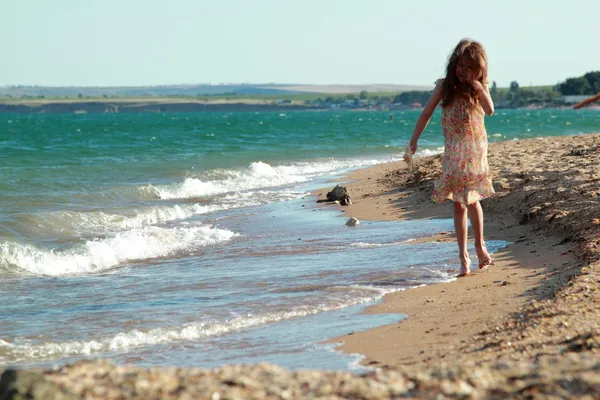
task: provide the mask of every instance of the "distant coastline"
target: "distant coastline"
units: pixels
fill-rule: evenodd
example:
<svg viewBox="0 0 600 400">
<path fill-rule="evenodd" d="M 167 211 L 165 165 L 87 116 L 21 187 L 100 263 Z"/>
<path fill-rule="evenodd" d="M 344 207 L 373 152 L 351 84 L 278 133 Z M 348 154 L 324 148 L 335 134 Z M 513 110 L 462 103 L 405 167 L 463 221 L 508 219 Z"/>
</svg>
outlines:
<svg viewBox="0 0 600 400">
<path fill-rule="evenodd" d="M 320 110 L 325 108 L 300 104 L 276 104 L 269 102 L 245 101 L 241 100 L 228 102 L 224 101 L 209 102 L 193 101 L 166 101 L 162 99 L 147 99 L 136 101 L 55 101 L 33 102 L 6 102 L 0 103 L 0 113 L 30 113 L 34 114 L 57 113 L 74 113 L 78 114 L 93 113 L 151 113 L 174 112 L 222 112 L 245 111 L 273 111 L 306 110 Z"/>
<path fill-rule="evenodd" d="M 429 99 L 434 86 L 383 84 L 349 85 L 255 84 L 193 84 L 180 85 L 125 87 L 53 87 L 15 85 L 0 87 L 0 113 L 128 113 L 151 112 L 261 111 L 308 110 L 392 110 L 421 109 Z M 536 109 L 541 108 L 570 108 L 600 91 L 600 71 L 591 71 L 580 77 L 570 78 L 558 85 L 521 87 L 515 80 L 506 88 L 498 88 L 495 81 L 491 82 L 490 93 L 497 109 L 516 108 Z"/>
<path fill-rule="evenodd" d="M 294 111 L 333 111 L 337 110 L 370 111 L 378 110 L 393 111 L 422 108 L 422 104 L 404 105 L 393 104 L 389 105 L 352 103 L 348 104 L 333 104 L 326 102 L 287 102 L 264 100 L 245 99 L 217 100 L 204 100 L 182 99 L 148 98 L 146 99 L 123 99 L 115 101 L 114 99 L 88 100 L 59 99 L 12 101 L 0 101 L 0 114 L 14 113 L 27 114 L 47 114 L 70 113 L 78 114 L 97 113 L 115 114 L 120 113 L 157 113 L 180 112 L 246 112 L 269 111 L 277 112 Z M 496 108 L 522 108 L 527 109 L 550 108 L 571 108 L 571 106 L 561 105 L 548 105 L 530 104 L 519 107 L 504 106 L 499 103 Z"/>
</svg>

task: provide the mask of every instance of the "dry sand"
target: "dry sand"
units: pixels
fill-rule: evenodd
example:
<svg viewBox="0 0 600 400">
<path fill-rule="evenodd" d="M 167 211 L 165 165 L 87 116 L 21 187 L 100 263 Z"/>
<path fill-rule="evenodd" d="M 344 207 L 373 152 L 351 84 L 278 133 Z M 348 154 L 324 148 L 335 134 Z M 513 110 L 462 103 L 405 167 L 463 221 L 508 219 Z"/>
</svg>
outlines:
<svg viewBox="0 0 600 400">
<path fill-rule="evenodd" d="M 246 366 L 227 366 L 215 370 L 123 367 L 100 361 L 78 363 L 50 371 L 5 371 L 0 381 L 0 398 L 82 398 L 105 399 L 127 398 L 288 399 L 308 398 L 331 399 L 443 398 L 600 399 L 600 134 L 490 144 L 490 165 L 495 175 L 496 196 L 481 202 L 485 213 L 486 239 L 499 238 L 513 243 L 495 255 L 495 265 L 454 282 L 413 289 L 389 295 L 368 312 L 405 312 L 410 316 L 402 322 L 335 339 L 343 343 L 342 350 L 364 354 L 366 363 L 379 368 L 366 375 L 309 371 L 292 372 L 270 365 Z M 348 188 L 354 204 L 344 208 L 344 217 L 354 216 L 360 219 L 410 219 L 451 217 L 450 204 L 434 205 L 429 200 L 432 184 L 440 168 L 440 156 L 417 159 L 418 172 L 410 175 L 402 163 L 384 165 L 355 172 Z M 450 233 L 430 240 L 453 240 Z"/>
</svg>

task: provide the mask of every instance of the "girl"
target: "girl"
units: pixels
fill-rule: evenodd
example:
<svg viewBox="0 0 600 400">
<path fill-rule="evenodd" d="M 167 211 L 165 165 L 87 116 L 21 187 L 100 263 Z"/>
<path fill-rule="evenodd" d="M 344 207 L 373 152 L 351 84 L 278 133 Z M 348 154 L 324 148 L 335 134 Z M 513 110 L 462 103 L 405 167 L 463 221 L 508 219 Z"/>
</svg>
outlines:
<svg viewBox="0 0 600 400">
<path fill-rule="evenodd" d="M 425 128 L 438 104 L 442 101 L 442 122 L 445 146 L 441 177 L 435 183 L 432 199 L 438 203 L 450 198 L 454 203 L 454 222 L 458 245 L 461 268 L 460 276 L 469 275 L 471 262 L 467 249 L 467 213 L 471 223 L 474 236 L 479 268 L 483 268 L 493 263 L 484 243 L 483 234 L 483 214 L 479 200 L 488 197 L 494 193 L 487 158 L 487 136 L 484 124 L 484 113 L 490 117 L 495 110 L 487 85 L 487 56 L 482 44 L 472 40 L 462 39 L 449 57 L 445 78 L 437 81 L 432 95 L 417 122 L 409 146 L 412 153 L 416 152 L 418 139 Z"/>
</svg>

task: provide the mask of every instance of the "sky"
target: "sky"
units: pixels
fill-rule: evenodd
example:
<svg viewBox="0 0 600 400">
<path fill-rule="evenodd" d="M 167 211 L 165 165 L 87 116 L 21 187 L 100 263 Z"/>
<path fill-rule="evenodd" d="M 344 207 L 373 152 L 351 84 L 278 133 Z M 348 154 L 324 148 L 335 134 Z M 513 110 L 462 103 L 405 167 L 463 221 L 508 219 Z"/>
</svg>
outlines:
<svg viewBox="0 0 600 400">
<path fill-rule="evenodd" d="M 0 0 L 0 85 L 83 86 L 136 86 L 207 83 L 386 84 L 430 85 L 444 74 L 448 55 L 460 39 L 469 37 L 481 42 L 488 52 L 490 80 L 505 88 L 514 80 L 522 86 L 551 85 L 593 70 L 600 70 L 599 29 L 600 0 L 504 0 L 500 1 L 438 0 Z"/>
</svg>

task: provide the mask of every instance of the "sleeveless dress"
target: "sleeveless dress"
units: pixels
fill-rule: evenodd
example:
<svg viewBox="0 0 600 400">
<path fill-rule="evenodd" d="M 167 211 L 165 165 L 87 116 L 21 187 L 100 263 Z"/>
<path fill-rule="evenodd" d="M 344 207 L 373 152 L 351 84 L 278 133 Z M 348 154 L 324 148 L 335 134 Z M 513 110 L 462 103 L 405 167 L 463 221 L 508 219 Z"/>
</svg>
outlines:
<svg viewBox="0 0 600 400">
<path fill-rule="evenodd" d="M 487 158 L 488 141 L 484 121 L 484 112 L 481 106 L 470 107 L 467 99 L 458 96 L 450 106 L 442 108 L 442 124 L 444 135 L 444 150 L 442 170 L 440 178 L 435 181 L 432 200 L 436 202 L 442 202 L 447 199 L 468 205 L 490 196 L 495 193 L 493 186 Z M 436 80 L 436 86 L 442 85 L 443 79 Z"/>
</svg>

